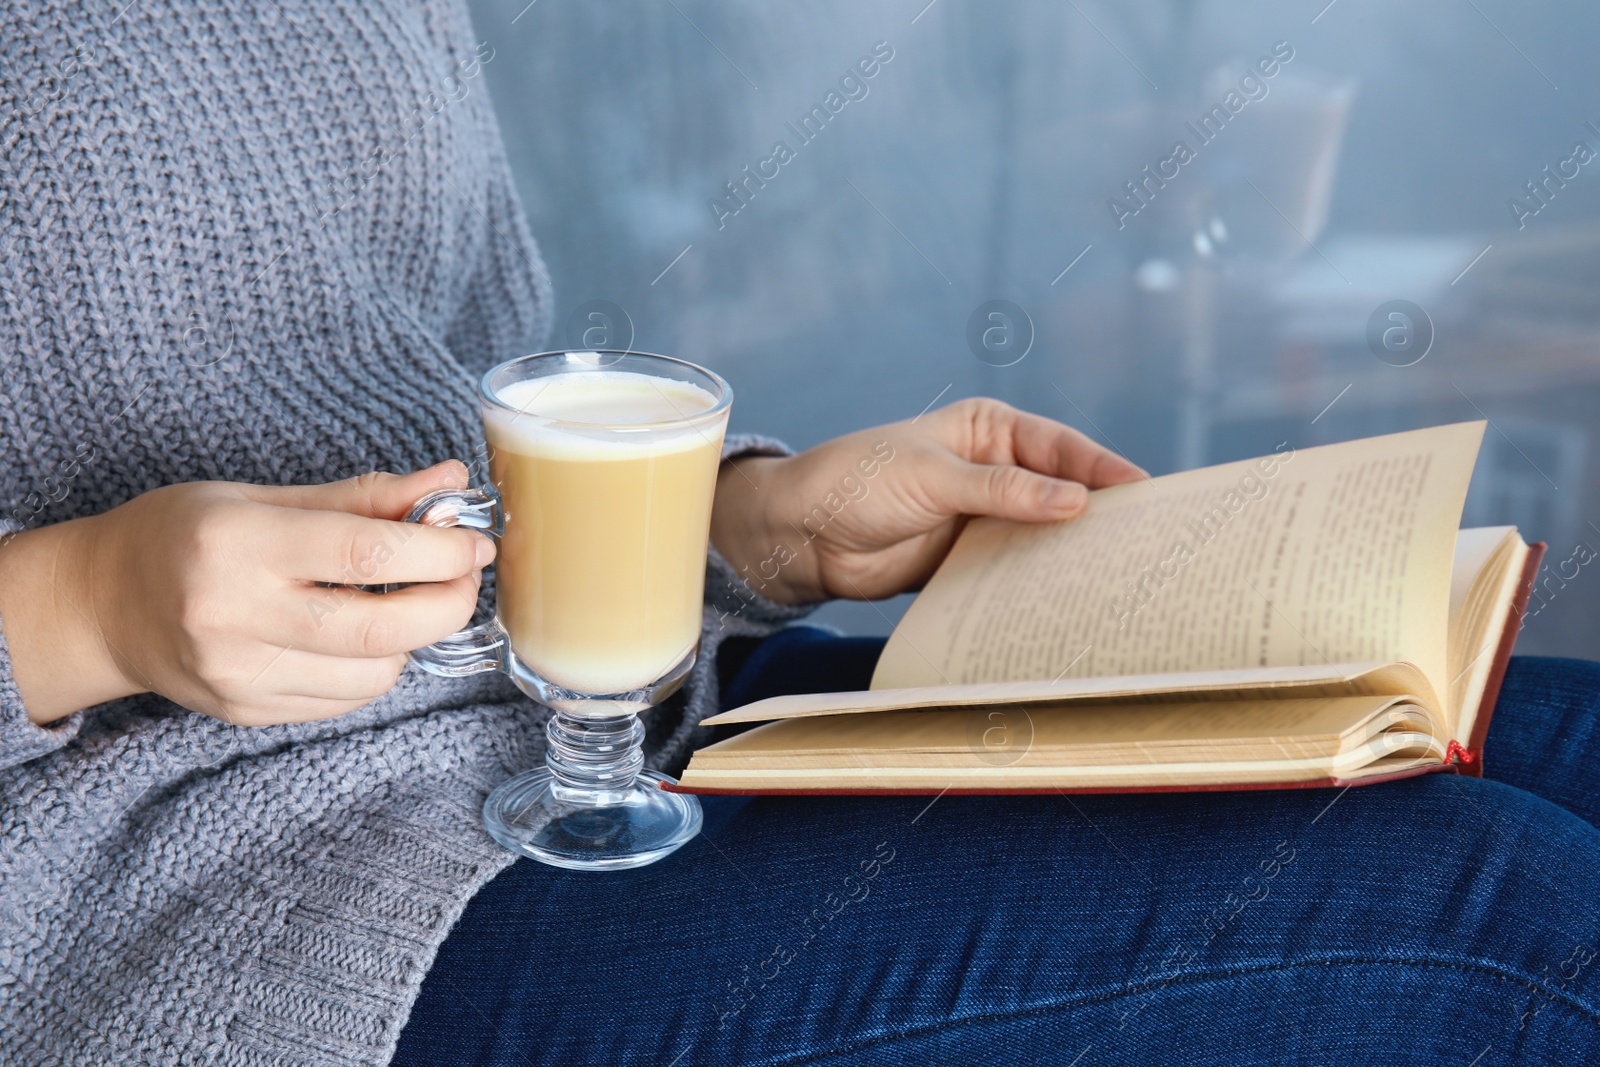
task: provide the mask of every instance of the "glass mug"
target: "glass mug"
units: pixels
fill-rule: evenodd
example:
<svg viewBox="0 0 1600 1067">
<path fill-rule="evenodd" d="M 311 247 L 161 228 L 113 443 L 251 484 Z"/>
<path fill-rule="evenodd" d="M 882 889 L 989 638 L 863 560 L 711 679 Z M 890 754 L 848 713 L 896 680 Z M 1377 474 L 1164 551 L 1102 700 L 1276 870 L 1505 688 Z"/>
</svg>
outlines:
<svg viewBox="0 0 1600 1067">
<path fill-rule="evenodd" d="M 663 791 L 668 776 L 643 770 L 641 712 L 670 696 L 687 677 L 698 651 L 712 501 L 732 396 L 723 378 L 684 361 L 635 351 L 563 351 L 525 356 L 493 367 L 482 379 L 478 396 L 488 445 L 491 487 L 435 491 L 416 501 L 406 521 L 480 529 L 498 539 L 495 618 L 410 654 L 423 669 L 445 677 L 504 671 L 523 692 L 555 711 L 548 724 L 546 766 L 512 777 L 486 799 L 483 818 L 490 835 L 513 851 L 560 867 L 601 870 L 643 866 L 667 855 L 698 834 L 703 816 L 694 796 Z"/>
</svg>

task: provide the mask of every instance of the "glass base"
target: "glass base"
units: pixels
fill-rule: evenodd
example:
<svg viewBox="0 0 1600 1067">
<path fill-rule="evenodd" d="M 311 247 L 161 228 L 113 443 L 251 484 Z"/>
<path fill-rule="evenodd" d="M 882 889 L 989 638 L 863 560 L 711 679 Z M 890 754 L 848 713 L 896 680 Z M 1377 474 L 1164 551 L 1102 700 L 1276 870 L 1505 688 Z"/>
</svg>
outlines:
<svg viewBox="0 0 1600 1067">
<path fill-rule="evenodd" d="M 548 768 L 520 773 L 497 788 L 486 800 L 483 811 L 485 827 L 496 841 L 518 854 L 559 867 L 578 870 L 614 870 L 645 866 L 670 854 L 700 833 L 703 812 L 695 796 L 666 792 L 658 784 L 676 780 L 652 771 L 640 771 L 627 789 L 597 793 L 562 789 Z"/>
</svg>

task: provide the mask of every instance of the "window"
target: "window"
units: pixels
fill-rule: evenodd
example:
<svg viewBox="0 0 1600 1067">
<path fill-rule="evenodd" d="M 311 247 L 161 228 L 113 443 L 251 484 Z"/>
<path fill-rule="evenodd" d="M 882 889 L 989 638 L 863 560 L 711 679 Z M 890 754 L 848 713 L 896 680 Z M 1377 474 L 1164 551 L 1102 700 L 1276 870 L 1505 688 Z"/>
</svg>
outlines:
<svg viewBox="0 0 1600 1067">
<path fill-rule="evenodd" d="M 850 428 L 914 416 L 929 405 L 984 392 L 1073 423 L 1155 472 L 1459 418 L 1492 421 L 1466 522 L 1518 524 L 1559 563 L 1581 542 L 1600 550 L 1595 444 L 1600 415 L 1600 79 L 1588 51 L 1600 34 L 1600 9 L 1478 0 L 1397 4 L 1053 0 L 742 4 L 719 0 L 572 4 L 477 0 L 475 24 L 497 53 L 486 69 L 526 207 L 557 281 L 557 343 L 575 343 L 598 322 L 620 343 L 704 361 L 735 384 L 734 429 L 766 431 L 801 447 Z M 1523 651 L 1593 653 L 1600 574 L 1584 569 L 1525 629 Z M 824 616 L 861 632 L 884 632 L 903 605 L 830 607 Z"/>
</svg>

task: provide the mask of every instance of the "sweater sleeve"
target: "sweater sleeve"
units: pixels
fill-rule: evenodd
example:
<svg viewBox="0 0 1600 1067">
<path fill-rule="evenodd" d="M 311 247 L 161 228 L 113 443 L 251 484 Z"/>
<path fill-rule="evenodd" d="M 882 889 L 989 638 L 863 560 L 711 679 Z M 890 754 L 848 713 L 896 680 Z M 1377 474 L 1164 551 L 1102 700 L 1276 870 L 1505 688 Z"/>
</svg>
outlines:
<svg viewBox="0 0 1600 1067">
<path fill-rule="evenodd" d="M 0 619 L 0 769 L 12 767 L 55 751 L 69 742 L 78 732 L 83 717 L 80 711 L 45 728 L 33 723 L 29 717 L 16 684 L 3 619 Z M 11 528 L 0 526 L 0 545 L 17 531 Z"/>
</svg>

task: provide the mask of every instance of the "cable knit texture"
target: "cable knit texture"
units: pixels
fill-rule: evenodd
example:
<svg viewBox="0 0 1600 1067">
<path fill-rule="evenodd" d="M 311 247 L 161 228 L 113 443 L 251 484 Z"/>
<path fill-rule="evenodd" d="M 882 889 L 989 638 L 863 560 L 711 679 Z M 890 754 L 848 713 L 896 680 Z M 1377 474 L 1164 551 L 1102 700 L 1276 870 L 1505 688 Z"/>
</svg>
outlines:
<svg viewBox="0 0 1600 1067">
<path fill-rule="evenodd" d="M 550 286 L 517 204 L 481 73 L 495 59 L 455 2 L 252 0 L 199 6 L 147 0 L 128 5 L 7 4 L 0 17 L 0 533 L 102 512 L 161 484 L 208 478 L 277 484 L 325 482 L 370 469 L 413 470 L 449 457 L 482 458 L 472 385 L 487 365 L 532 350 L 547 334 Z M 384 1065 L 435 951 L 470 896 L 512 859 L 480 829 L 479 806 L 493 785 L 542 759 L 544 712 L 497 675 L 449 682 L 409 670 L 389 696 L 333 721 L 241 731 L 149 695 L 111 703 L 44 729 L 27 721 L 0 638 L 0 1062 L 26 1064 Z M 724 634 L 760 635 L 801 614 L 754 595 L 713 554 L 705 651 L 686 692 L 648 717 L 650 765 L 678 767 L 715 697 L 711 657 Z M 729 449 L 777 450 L 775 443 L 741 438 Z"/>
</svg>

